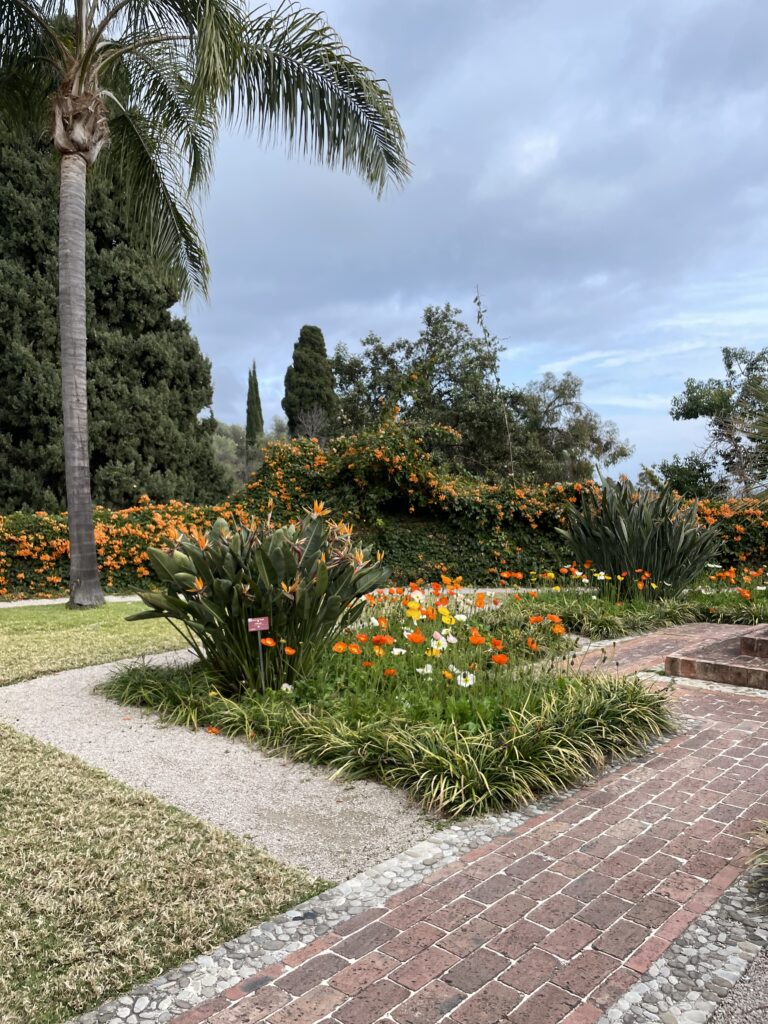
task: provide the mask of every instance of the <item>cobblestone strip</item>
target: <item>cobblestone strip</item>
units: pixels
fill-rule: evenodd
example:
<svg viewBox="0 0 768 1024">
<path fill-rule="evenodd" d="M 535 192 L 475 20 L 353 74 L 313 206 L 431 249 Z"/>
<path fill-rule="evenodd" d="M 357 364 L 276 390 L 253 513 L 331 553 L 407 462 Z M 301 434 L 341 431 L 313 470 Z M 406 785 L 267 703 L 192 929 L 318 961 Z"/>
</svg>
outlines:
<svg viewBox="0 0 768 1024">
<path fill-rule="evenodd" d="M 646 983 L 642 977 L 666 955 L 675 963 L 675 941 L 698 923 L 744 871 L 748 838 L 757 819 L 768 817 L 768 720 L 763 699 L 693 690 L 684 694 L 683 711 L 700 722 L 699 730 L 666 743 L 643 762 L 626 765 L 521 825 L 510 835 L 501 835 L 387 900 L 329 928 L 320 939 L 174 1019 L 174 1024 L 317 1024 L 372 1024 L 378 1020 L 402 1024 L 493 1024 L 502 1019 L 514 1024 L 595 1024 L 627 993 Z M 124 1005 L 123 1018 L 130 1020 L 134 1006 Z"/>
<path fill-rule="evenodd" d="M 708 910 L 698 917 L 616 1004 L 600 1019 L 602 1024 L 704 1024 L 743 974 L 768 940 L 768 914 L 760 910 L 755 892 L 747 877 L 742 877 Z"/>
</svg>

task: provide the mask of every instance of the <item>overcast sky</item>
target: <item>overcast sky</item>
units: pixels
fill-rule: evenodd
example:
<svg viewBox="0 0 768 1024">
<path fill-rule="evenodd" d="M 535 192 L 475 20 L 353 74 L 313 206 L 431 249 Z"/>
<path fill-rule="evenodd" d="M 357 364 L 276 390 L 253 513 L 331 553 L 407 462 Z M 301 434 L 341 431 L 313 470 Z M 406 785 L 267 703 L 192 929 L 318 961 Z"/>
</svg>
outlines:
<svg viewBox="0 0 768 1024">
<path fill-rule="evenodd" d="M 423 306 L 451 301 L 472 316 L 471 297 L 479 284 L 492 330 L 505 342 L 502 379 L 521 384 L 546 371 L 571 370 L 583 378 L 586 401 L 621 428 L 638 449 L 626 470 L 690 449 L 702 439 L 699 426 L 673 423 L 667 409 L 687 376 L 719 375 L 721 345 L 768 345 L 768 244 L 768 70 L 768 1 L 755 0 L 326 0 L 327 18 L 357 56 L 390 81 L 407 137 L 414 177 L 402 192 L 392 190 L 379 202 L 359 180 L 263 148 L 255 138 L 225 137 L 204 216 L 213 275 L 210 303 L 194 302 L 187 315 L 214 368 L 216 416 L 227 422 L 243 422 L 247 366 L 256 359 L 266 420 L 279 411 L 284 375 L 299 328 L 306 322 L 322 327 L 330 351 L 340 340 L 354 347 L 371 330 L 388 340 L 417 334 Z"/>
</svg>

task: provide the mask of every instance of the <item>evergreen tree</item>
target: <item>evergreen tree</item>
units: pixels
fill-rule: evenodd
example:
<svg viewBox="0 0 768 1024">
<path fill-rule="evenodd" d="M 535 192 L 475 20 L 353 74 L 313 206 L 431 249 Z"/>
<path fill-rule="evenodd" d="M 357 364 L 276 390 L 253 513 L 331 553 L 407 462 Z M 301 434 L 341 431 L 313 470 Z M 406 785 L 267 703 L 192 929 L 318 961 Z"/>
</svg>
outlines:
<svg viewBox="0 0 768 1024">
<path fill-rule="evenodd" d="M 292 363 L 288 368 L 285 378 L 285 395 L 281 405 L 287 416 L 289 433 L 293 436 L 300 434 L 327 434 L 335 422 L 337 406 L 333 375 L 322 332 L 319 327 L 306 325 L 301 328 L 298 340 L 294 346 Z"/>
<path fill-rule="evenodd" d="M 211 367 L 185 321 L 169 312 L 176 299 L 148 254 L 127 243 L 127 227 L 118 215 L 116 199 L 105 181 L 90 182 L 87 246 L 88 390 L 93 491 L 96 502 L 117 507 L 130 504 L 143 492 L 155 499 L 217 500 L 227 491 L 222 472 L 212 458 L 212 420 L 198 418 L 212 401 Z M 59 352 L 56 314 L 57 162 L 51 151 L 0 133 L 0 301 L 0 373 L 3 383 L 0 418 L 0 511 L 58 509 L 65 507 L 65 488 Z"/>
<path fill-rule="evenodd" d="M 264 423 L 255 361 L 249 371 L 246 410 L 246 442 L 249 447 L 255 447 L 264 432 Z"/>
</svg>

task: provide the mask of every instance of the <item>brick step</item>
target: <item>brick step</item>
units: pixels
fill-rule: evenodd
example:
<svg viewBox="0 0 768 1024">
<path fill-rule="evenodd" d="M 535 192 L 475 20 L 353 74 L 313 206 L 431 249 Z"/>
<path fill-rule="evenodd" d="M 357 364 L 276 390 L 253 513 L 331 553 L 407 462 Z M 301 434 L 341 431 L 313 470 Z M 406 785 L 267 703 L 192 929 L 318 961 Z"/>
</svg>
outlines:
<svg viewBox="0 0 768 1024">
<path fill-rule="evenodd" d="M 743 634 L 741 638 L 741 654 L 747 656 L 768 659 L 768 627 L 763 625 Z"/>
<path fill-rule="evenodd" d="M 669 675 L 710 681 L 759 689 L 768 689 L 768 661 L 762 657 L 742 653 L 741 637 L 732 638 L 713 642 L 665 656 L 665 672 Z"/>
</svg>

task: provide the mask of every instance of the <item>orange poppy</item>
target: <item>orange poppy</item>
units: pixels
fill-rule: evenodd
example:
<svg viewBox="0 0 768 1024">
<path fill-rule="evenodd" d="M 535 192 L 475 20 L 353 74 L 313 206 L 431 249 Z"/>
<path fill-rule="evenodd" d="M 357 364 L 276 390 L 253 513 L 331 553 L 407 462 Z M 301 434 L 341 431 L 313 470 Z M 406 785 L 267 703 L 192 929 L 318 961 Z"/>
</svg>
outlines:
<svg viewBox="0 0 768 1024">
<path fill-rule="evenodd" d="M 476 646 L 481 645 L 485 643 L 485 638 L 478 633 L 477 631 L 473 630 L 470 634 L 469 641 L 472 645 Z"/>
<path fill-rule="evenodd" d="M 423 644 L 426 638 L 418 628 L 410 633 L 405 634 L 407 640 L 412 643 L 417 644 Z"/>
<path fill-rule="evenodd" d="M 503 641 L 496 638 L 492 638 L 490 642 L 491 645 L 495 650 L 500 651 L 503 647 Z"/>
<path fill-rule="evenodd" d="M 358 655 L 362 654 L 362 648 L 357 644 L 353 643 L 348 646 L 348 652 L 354 655 Z"/>
<path fill-rule="evenodd" d="M 388 668 L 384 670 L 383 676 L 388 677 L 394 677 L 397 673 L 396 669 L 392 668 Z"/>
<path fill-rule="evenodd" d="M 372 661 L 368 660 L 362 662 L 363 666 L 363 667 L 368 668 L 372 667 L 373 663 Z"/>
<path fill-rule="evenodd" d="M 547 620 L 553 623 L 559 623 L 563 620 L 557 615 L 551 613 L 547 615 Z"/>
<path fill-rule="evenodd" d="M 270 648 L 274 648 L 276 645 L 276 641 L 271 637 L 261 638 L 261 644 L 266 647 Z"/>
<path fill-rule="evenodd" d="M 509 658 L 506 654 L 500 653 L 494 653 L 491 657 L 492 662 L 498 665 L 505 665 L 509 663 Z"/>
<path fill-rule="evenodd" d="M 360 643 L 364 643 L 368 641 L 368 637 L 367 635 L 362 633 L 358 633 L 357 635 L 356 633 L 356 638 Z"/>
<path fill-rule="evenodd" d="M 475 607 L 482 610 L 485 606 L 486 596 L 483 592 L 476 594 L 475 601 Z"/>
<path fill-rule="evenodd" d="M 529 624 L 538 624 L 543 622 L 543 615 L 532 615 L 529 619 Z"/>
<path fill-rule="evenodd" d="M 335 653 L 344 653 L 347 649 L 347 644 L 338 640 L 332 647 L 332 651 Z"/>
<path fill-rule="evenodd" d="M 213 726 L 209 726 L 208 726 L 205 731 L 213 735 L 220 735 L 221 731 L 218 727 Z"/>
<path fill-rule="evenodd" d="M 394 644 L 394 638 L 386 634 L 377 634 L 372 637 L 372 642 L 375 646 L 390 645 L 390 646 Z"/>
<path fill-rule="evenodd" d="M 534 652 L 538 651 L 538 645 L 533 637 L 528 637 L 526 643 L 527 641 L 527 646 L 530 650 Z"/>
<path fill-rule="evenodd" d="M 292 656 L 296 654 L 296 650 L 292 647 L 286 645 L 284 648 L 284 652 L 286 656 Z"/>
<path fill-rule="evenodd" d="M 552 626 L 551 632 L 555 635 L 564 635 L 566 632 L 566 628 L 562 624 L 558 623 Z"/>
</svg>

